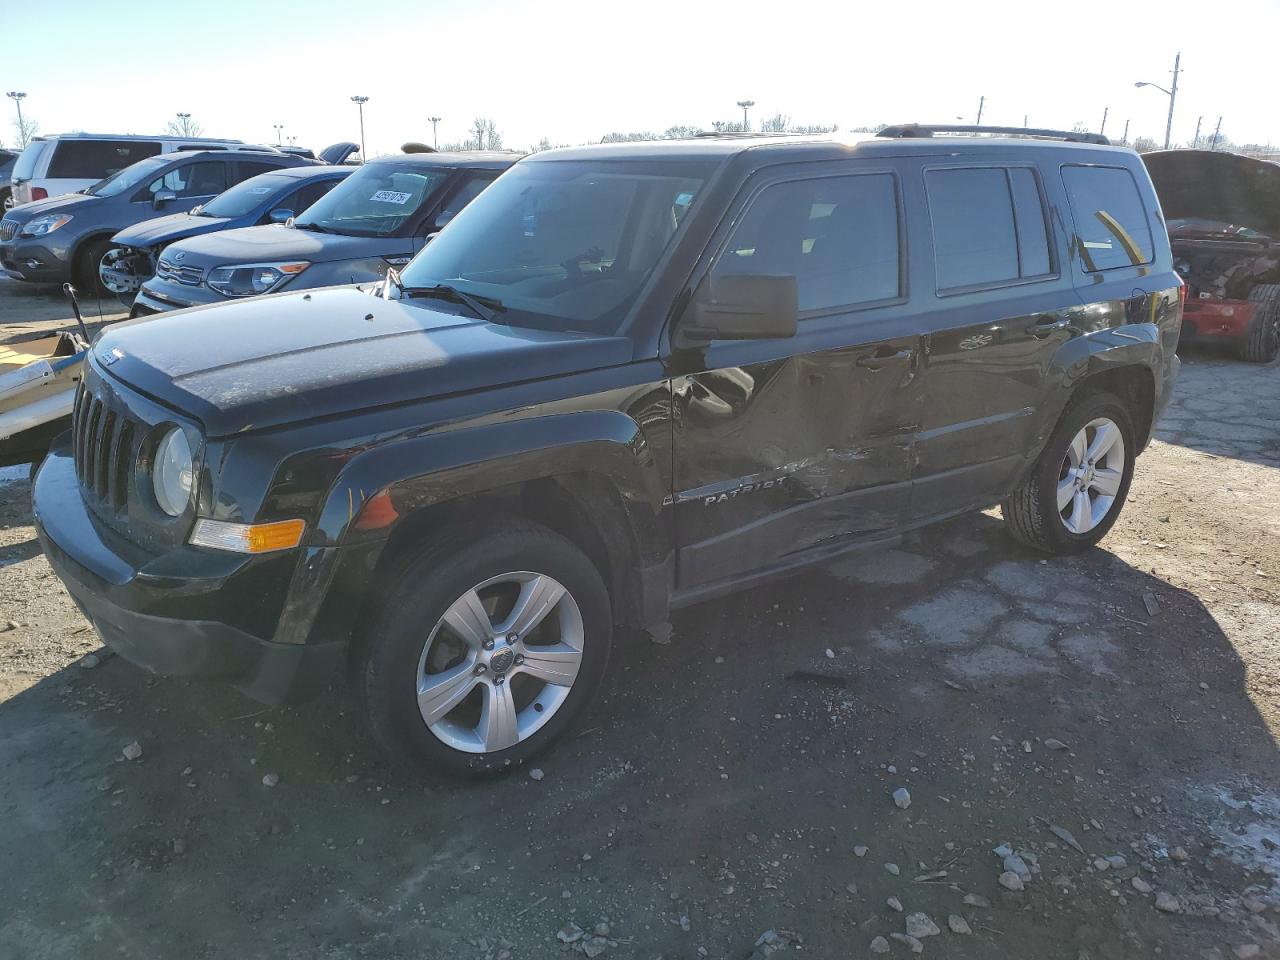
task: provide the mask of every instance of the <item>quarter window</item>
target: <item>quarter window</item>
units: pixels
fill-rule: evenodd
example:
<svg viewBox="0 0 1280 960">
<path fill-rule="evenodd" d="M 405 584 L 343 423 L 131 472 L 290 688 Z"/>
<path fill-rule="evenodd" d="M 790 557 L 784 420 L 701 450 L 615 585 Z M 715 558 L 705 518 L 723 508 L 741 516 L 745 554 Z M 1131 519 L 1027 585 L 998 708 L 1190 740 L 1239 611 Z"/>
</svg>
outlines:
<svg viewBox="0 0 1280 960">
<path fill-rule="evenodd" d="M 226 188 L 226 166 L 221 163 L 208 161 L 190 164 L 171 170 L 150 184 L 149 191 L 152 195 L 164 191 L 173 192 L 177 198 L 212 196 L 223 192 Z"/>
<path fill-rule="evenodd" d="M 712 271 L 712 277 L 734 275 L 795 275 L 801 313 L 897 298 L 901 290 L 899 218 L 895 178 L 890 174 L 862 174 L 849 176 L 793 181 L 768 186 L 754 199 Z"/>
<path fill-rule="evenodd" d="M 1116 167 L 1069 166 L 1063 166 L 1062 173 L 1076 230 L 1077 249 L 1084 269 L 1089 272 L 1150 263 L 1153 258 L 1153 242 L 1149 219 L 1135 180 L 1128 169 Z"/>
<path fill-rule="evenodd" d="M 1007 282 L 1049 274 L 1051 270 L 1047 228 L 1036 174 L 1029 168 L 960 168 L 928 171 L 927 175 L 928 197 L 932 221 L 938 290 Z"/>
</svg>

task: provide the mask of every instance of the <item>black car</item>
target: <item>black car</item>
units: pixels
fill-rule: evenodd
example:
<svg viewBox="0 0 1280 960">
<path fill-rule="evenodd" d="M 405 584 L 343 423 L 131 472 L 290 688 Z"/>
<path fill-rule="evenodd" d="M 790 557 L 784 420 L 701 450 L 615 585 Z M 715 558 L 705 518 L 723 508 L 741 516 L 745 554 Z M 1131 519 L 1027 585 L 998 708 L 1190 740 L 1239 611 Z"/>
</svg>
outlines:
<svg viewBox="0 0 1280 960">
<path fill-rule="evenodd" d="M 255 149 L 180 151 L 140 160 L 80 192 L 22 204 L 9 210 L 0 221 L 0 269 L 14 279 L 40 283 L 60 283 L 72 279 L 86 291 L 100 291 L 99 265 L 113 247 L 111 237 L 125 227 L 166 214 L 185 212 L 225 191 L 229 186 L 270 170 L 316 163 L 267 148 Z"/>
<path fill-rule="evenodd" d="M 892 542 L 905 530 L 1000 503 L 1014 537 L 1054 555 L 1092 547 L 1114 523 L 1178 369 L 1181 292 L 1156 196 L 1137 154 L 1088 137 L 933 136 L 934 128 L 898 127 L 863 142 L 745 136 L 546 151 L 521 161 L 467 207 L 411 264 L 372 291 L 349 287 L 273 296 L 116 326 L 98 337 L 76 405 L 74 431 L 36 475 L 37 528 L 48 559 L 108 645 L 157 673 L 220 678 L 269 703 L 307 695 L 346 675 L 383 744 L 434 769 L 477 774 L 520 764 L 563 733 L 603 680 L 615 624 L 663 625 L 671 611 L 851 551 Z"/>
<path fill-rule="evenodd" d="M 286 225 L 247 226 L 174 242 L 157 261 L 156 275 L 142 284 L 132 308 L 135 316 L 275 292 L 380 280 L 390 267 L 403 267 L 449 220 L 519 158 L 517 154 L 492 152 L 396 154 L 372 160 Z"/>
</svg>

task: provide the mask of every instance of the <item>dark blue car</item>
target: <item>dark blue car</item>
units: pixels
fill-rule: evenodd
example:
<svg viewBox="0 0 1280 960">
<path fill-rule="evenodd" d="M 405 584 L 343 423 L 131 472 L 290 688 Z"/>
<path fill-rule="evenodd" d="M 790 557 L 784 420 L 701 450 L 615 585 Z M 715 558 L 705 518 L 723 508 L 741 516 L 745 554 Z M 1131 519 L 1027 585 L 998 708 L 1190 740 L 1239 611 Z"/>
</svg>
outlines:
<svg viewBox="0 0 1280 960">
<path fill-rule="evenodd" d="M 116 249 L 103 258 L 99 273 L 104 287 L 118 294 L 133 293 L 154 274 L 159 255 L 170 244 L 183 239 L 229 229 L 274 223 L 283 223 L 307 209 L 356 168 L 345 166 L 304 166 L 274 170 L 245 180 L 188 213 L 179 213 L 148 220 L 120 231 L 111 238 Z"/>
</svg>

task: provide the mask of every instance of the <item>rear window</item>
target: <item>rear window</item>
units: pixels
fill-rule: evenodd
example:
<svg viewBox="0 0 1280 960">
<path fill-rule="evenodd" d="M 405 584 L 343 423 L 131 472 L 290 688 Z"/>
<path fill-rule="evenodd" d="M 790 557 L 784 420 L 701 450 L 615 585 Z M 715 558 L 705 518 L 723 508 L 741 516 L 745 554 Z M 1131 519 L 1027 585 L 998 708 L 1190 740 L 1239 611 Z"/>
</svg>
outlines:
<svg viewBox="0 0 1280 960">
<path fill-rule="evenodd" d="M 12 173 L 12 179 L 17 180 L 28 180 L 33 177 L 40 158 L 51 145 L 49 141 L 36 140 L 30 143 L 19 156 Z"/>
<path fill-rule="evenodd" d="M 88 179 L 96 181 L 107 177 L 142 159 L 158 155 L 161 151 L 161 143 L 154 141 L 68 140 L 60 140 L 56 143 L 46 176 L 52 179 Z"/>
<path fill-rule="evenodd" d="M 1061 169 L 1076 230 L 1077 247 L 1084 269 L 1089 272 L 1151 263 L 1154 250 L 1149 218 L 1134 177 L 1128 169 L 1117 167 L 1067 165 Z"/>
<path fill-rule="evenodd" d="M 932 170 L 927 173 L 928 198 L 932 220 L 938 290 L 1003 283 L 1046 275 L 1051 272 L 1047 227 L 1037 177 L 1032 169 L 995 167 Z"/>
</svg>

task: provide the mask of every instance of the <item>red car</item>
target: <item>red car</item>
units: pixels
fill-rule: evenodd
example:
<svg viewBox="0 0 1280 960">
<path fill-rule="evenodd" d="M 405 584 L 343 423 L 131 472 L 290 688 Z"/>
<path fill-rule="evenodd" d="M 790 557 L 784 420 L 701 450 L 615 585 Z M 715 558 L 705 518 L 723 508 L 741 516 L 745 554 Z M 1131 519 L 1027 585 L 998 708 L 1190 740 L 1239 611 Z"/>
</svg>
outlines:
<svg viewBox="0 0 1280 960">
<path fill-rule="evenodd" d="M 1196 150 L 1170 150 L 1143 156 L 1162 206 L 1174 256 L 1174 264 L 1187 286 L 1182 335 L 1182 342 L 1235 341 L 1242 359 L 1265 364 L 1280 354 L 1280 165 L 1234 154 Z"/>
</svg>

